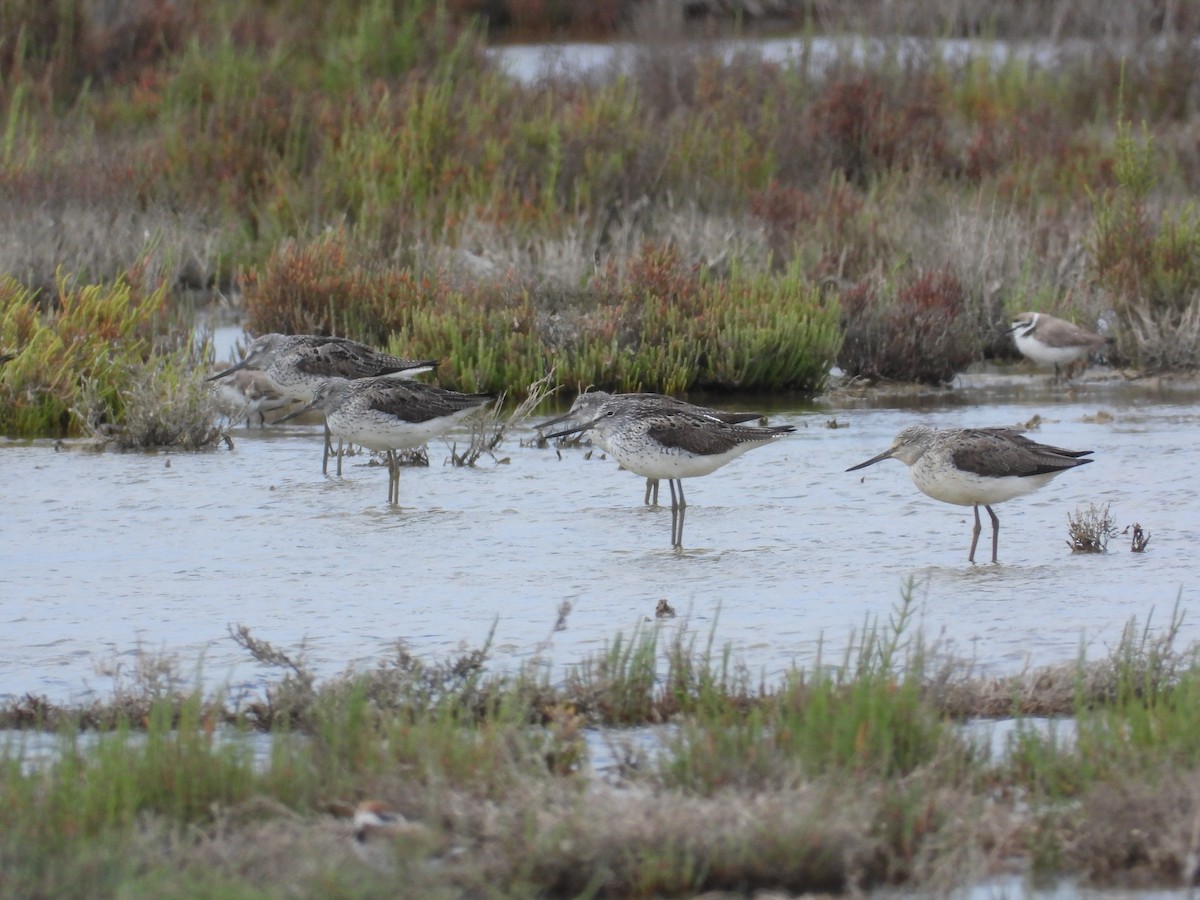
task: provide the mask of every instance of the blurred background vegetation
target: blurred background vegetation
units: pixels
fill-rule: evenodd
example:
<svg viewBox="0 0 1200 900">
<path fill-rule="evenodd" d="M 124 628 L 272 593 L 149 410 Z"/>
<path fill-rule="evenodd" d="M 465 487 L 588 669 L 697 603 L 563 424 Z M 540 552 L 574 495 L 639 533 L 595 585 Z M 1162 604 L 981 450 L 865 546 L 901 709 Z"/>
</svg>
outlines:
<svg viewBox="0 0 1200 900">
<path fill-rule="evenodd" d="M 319 5 L 251 0 L 14 0 L 0 6 L 0 275 L 0 352 L 17 354 L 0 372 L 0 421 L 8 434 L 71 434 L 124 421 L 119 386 L 94 364 L 63 366 L 64 312 L 123 289 L 154 300 L 155 316 L 121 325 L 158 338 L 123 344 L 125 379 L 175 353 L 171 366 L 197 368 L 202 352 L 169 338 L 197 307 L 226 315 L 256 331 L 332 332 L 447 361 L 439 373 L 447 386 L 517 392 L 550 369 L 570 388 L 821 392 L 833 363 L 852 377 L 943 383 L 974 361 L 1014 358 L 1006 327 L 1012 312 L 1040 308 L 1113 335 L 1111 361 L 1144 371 L 1193 370 L 1200 345 L 1200 228 L 1194 203 L 1200 176 L 1199 18 L 1193 5 L 1156 2 L 673 2 L 598 0 L 337 0 Z M 633 51 L 620 70 L 514 79 L 493 53 L 505 41 L 576 38 L 626 40 Z M 710 36 L 785 34 L 798 40 L 793 64 L 766 62 L 755 52 L 726 52 Z M 884 37 L 877 44 L 832 43 L 830 55 L 814 53 L 815 40 L 851 35 Z M 33 339 L 44 328 L 60 340 Z"/>
</svg>

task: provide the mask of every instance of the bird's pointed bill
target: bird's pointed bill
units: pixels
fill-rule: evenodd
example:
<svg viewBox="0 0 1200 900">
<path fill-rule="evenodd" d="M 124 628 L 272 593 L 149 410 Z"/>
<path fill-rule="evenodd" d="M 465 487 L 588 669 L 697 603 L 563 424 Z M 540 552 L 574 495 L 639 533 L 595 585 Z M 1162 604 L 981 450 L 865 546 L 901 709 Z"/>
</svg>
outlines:
<svg viewBox="0 0 1200 900">
<path fill-rule="evenodd" d="M 890 449 L 863 462 L 853 466 L 844 471 L 848 472 L 858 470 L 892 457 L 892 450 Z"/>
<path fill-rule="evenodd" d="M 206 382 L 215 381 L 245 368 L 254 361 L 254 356 L 251 354 L 242 359 L 242 360 L 229 368 L 205 379 Z"/>
</svg>

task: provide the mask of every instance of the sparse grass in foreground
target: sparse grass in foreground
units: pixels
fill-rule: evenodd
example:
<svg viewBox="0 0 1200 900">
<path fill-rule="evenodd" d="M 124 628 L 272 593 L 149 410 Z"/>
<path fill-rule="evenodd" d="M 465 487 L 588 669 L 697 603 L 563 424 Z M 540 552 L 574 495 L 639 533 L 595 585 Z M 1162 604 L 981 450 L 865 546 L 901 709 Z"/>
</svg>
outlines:
<svg viewBox="0 0 1200 900">
<path fill-rule="evenodd" d="M 1179 610 L 1161 635 L 1130 624 L 1108 659 L 991 685 L 938 658 L 911 630 L 912 601 L 904 601 L 887 627 L 869 622 L 839 664 L 792 671 L 777 687 L 763 684 L 686 628 L 653 626 L 622 639 L 554 685 L 539 665 L 503 675 L 489 671 L 489 644 L 443 662 L 422 661 L 401 646 L 376 668 L 318 683 L 302 659 L 236 628 L 233 636 L 258 661 L 286 672 L 259 697 L 203 698 L 168 665 L 144 664 L 120 683 L 116 717 L 63 711 L 27 698 L 0 711 L 5 727 L 58 728 L 53 750 L 32 752 L 36 733 L 11 732 L 0 750 L 0 798 L 7 825 L 0 833 L 0 895 L 127 893 L 165 883 L 184 896 L 207 891 L 273 896 L 375 895 L 395 891 L 431 896 L 488 895 L 688 896 L 707 890 L 856 891 L 887 884 L 944 892 L 1018 864 L 1109 885 L 1131 879 L 1177 886 L 1186 873 L 1200 777 L 1200 669 L 1193 651 L 1176 650 Z M 1003 758 L 993 759 L 956 728 L 948 715 L 973 690 L 977 709 L 1007 695 L 1006 716 L 1023 707 L 1022 689 L 1049 696 L 1076 724 L 1053 732 L 1022 725 Z M 624 753 L 617 784 L 588 771 L 587 725 L 669 723 L 647 751 Z M 375 843 L 355 841 L 347 816 L 364 797 L 381 801 L 419 826 L 407 836 Z M 272 728 L 269 749 L 248 738 L 253 727 Z M 116 729 L 94 737 L 78 731 L 86 722 Z"/>
</svg>

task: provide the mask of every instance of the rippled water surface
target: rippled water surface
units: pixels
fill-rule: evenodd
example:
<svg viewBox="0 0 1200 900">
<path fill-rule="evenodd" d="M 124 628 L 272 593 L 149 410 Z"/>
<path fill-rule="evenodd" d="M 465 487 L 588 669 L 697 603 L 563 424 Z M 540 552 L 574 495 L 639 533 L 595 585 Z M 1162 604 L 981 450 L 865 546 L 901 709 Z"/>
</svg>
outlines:
<svg viewBox="0 0 1200 900">
<path fill-rule="evenodd" d="M 95 453 L 76 444 L 57 451 L 51 442 L 0 442 L 5 475 L 0 614 L 0 696 L 36 692 L 63 700 L 110 689 L 97 667 L 128 666 L 137 647 L 177 653 L 211 682 L 253 680 L 260 674 L 227 635 L 234 623 L 292 652 L 301 646 L 322 675 L 373 663 L 400 637 L 418 652 L 440 659 L 463 643 L 478 645 L 495 625 L 497 666 L 529 657 L 549 636 L 555 665 L 577 662 L 652 615 L 659 598 L 666 598 L 690 626 L 733 646 L 736 657 L 769 678 L 793 663 L 810 663 L 824 640 L 826 656 L 839 657 L 851 633 L 872 617 L 888 618 L 907 580 L 914 579 L 922 629 L 989 671 L 1008 671 L 1105 652 L 1132 617 L 1164 624 L 1178 596 L 1189 611 L 1200 525 L 1196 499 L 1198 392 L 1152 384 L 1104 381 L 1051 391 L 1041 375 L 972 375 L 953 390 L 897 399 L 848 398 L 811 408 L 773 405 L 771 422 L 796 424 L 798 433 L 747 454 L 709 477 L 689 480 L 684 553 L 669 549 L 670 510 L 642 508 L 643 480 L 597 455 L 517 445 L 531 430 L 515 433 L 500 451 L 503 464 L 485 458 L 475 469 L 443 465 L 449 449 L 435 443 L 429 467 L 402 470 L 400 507 L 386 505 L 386 471 L 355 457 L 340 478 L 320 475 L 320 427 L 237 428 L 234 449 L 190 454 Z M 1014 424 L 1043 416 L 1036 440 L 1095 452 L 1095 463 L 1067 473 L 1033 495 L 1001 505 L 1000 566 L 967 563 L 972 513 L 921 496 L 896 460 L 847 475 L 844 469 L 885 449 L 898 429 L 921 420 L 938 426 Z M 1138 521 L 1153 535 L 1148 552 L 1135 555 L 1118 535 L 1104 556 L 1071 555 L 1067 546 L 1067 515 L 1092 502 L 1110 504 L 1118 528 Z M 565 630 L 551 635 L 557 607 L 564 599 L 573 605 Z M 1188 616 L 1182 638 L 1195 641 L 1200 617 Z M 988 557 L 986 516 L 979 559 Z"/>
</svg>

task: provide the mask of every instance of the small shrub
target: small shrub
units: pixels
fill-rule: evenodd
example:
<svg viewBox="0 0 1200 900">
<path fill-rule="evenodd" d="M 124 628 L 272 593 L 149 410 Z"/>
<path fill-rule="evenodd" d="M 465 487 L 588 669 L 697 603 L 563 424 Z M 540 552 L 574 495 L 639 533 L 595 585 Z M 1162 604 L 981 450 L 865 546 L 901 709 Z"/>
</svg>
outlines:
<svg viewBox="0 0 1200 900">
<path fill-rule="evenodd" d="M 1069 516 L 1069 545 L 1073 553 L 1106 553 L 1108 540 L 1117 534 L 1108 505 L 1099 506 L 1092 504 L 1085 510 L 1078 510 Z"/>
<path fill-rule="evenodd" d="M 812 133 L 819 136 L 815 151 L 822 162 L 843 174 L 847 181 L 864 188 L 881 174 L 892 168 L 906 169 L 916 163 L 947 171 L 958 169 L 945 140 L 946 124 L 943 117 L 945 86 L 938 74 L 900 75 L 876 72 L 831 82 L 808 110 Z"/>
<path fill-rule="evenodd" d="M 966 291 L 957 277 L 947 270 L 939 272 L 917 272 L 896 288 L 891 297 L 882 295 L 881 289 L 864 282 L 843 293 L 841 303 L 844 338 L 837 362 L 846 374 L 864 378 L 935 384 L 946 384 L 980 356 L 982 333 L 966 310 Z"/>
<path fill-rule="evenodd" d="M 159 326 L 166 297 L 165 284 L 147 292 L 142 272 L 136 267 L 110 284 L 75 284 L 65 275 L 60 276 L 56 297 L 40 297 L 9 278 L 0 280 L 0 346 L 17 348 L 16 356 L 5 364 L 0 385 L 0 433 L 15 437 L 61 437 L 78 435 L 86 420 L 98 426 L 119 422 L 124 415 L 124 395 L 130 384 L 129 377 L 153 355 L 153 338 Z M 87 408 L 90 414 L 82 420 L 73 414 Z"/>
<path fill-rule="evenodd" d="M 122 450 L 166 447 L 193 450 L 210 448 L 223 442 L 232 446 L 227 427 L 217 423 L 221 417 L 218 395 L 204 381 L 204 371 L 197 363 L 193 354 L 185 351 L 169 357 L 157 357 L 128 374 L 128 387 L 122 392 L 123 414 L 117 422 L 107 422 L 105 408 L 98 384 L 90 380 L 82 383 L 80 416 L 87 431 L 102 444 L 112 443 Z"/>
</svg>

